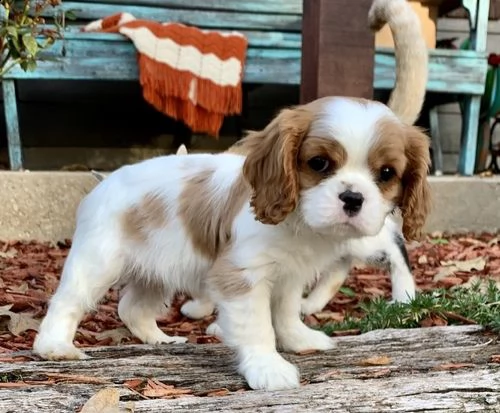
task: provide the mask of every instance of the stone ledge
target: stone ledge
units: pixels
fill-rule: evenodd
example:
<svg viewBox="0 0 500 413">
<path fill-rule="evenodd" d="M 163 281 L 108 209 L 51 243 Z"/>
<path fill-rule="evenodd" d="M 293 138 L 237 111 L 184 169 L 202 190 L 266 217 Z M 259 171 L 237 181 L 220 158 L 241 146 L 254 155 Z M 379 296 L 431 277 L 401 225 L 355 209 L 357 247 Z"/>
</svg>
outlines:
<svg viewBox="0 0 500 413">
<path fill-rule="evenodd" d="M 0 176 L 0 239 L 5 240 L 21 239 L 25 240 L 56 241 L 73 237 L 75 211 L 80 201 L 97 183 L 96 177 L 87 172 L 19 172 L 1 171 Z M 429 177 L 434 195 L 434 208 L 426 228 L 428 232 L 438 231 L 455 232 L 472 231 L 476 232 L 487 231 L 492 232 L 500 230 L 500 177 L 489 178 L 444 176 L 444 177 Z"/>
</svg>

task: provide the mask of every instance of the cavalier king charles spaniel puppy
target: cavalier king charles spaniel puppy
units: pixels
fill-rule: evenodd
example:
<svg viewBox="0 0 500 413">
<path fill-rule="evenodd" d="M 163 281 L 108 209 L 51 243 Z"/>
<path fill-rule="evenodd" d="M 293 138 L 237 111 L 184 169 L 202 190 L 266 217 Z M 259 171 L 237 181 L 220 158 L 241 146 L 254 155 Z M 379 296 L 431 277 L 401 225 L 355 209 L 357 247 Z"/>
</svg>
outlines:
<svg viewBox="0 0 500 413">
<path fill-rule="evenodd" d="M 224 342 L 238 355 L 238 369 L 252 389 L 276 390 L 299 387 L 298 369 L 278 354 L 277 345 L 285 351 L 326 350 L 334 347 L 334 340 L 322 332 L 308 328 L 300 318 L 302 292 L 317 274 L 333 272 L 345 252 L 346 244 L 367 237 L 377 237 L 395 208 L 401 208 L 404 234 L 408 240 L 419 236 L 429 210 L 429 189 L 427 178 L 429 163 L 429 137 L 406 122 L 384 104 L 373 101 L 343 97 L 326 97 L 304 105 L 282 110 L 264 130 L 252 133 L 244 139 L 249 154 L 197 154 L 162 156 L 118 169 L 97 185 L 82 201 L 77 212 L 77 222 L 72 245 L 64 266 L 60 283 L 51 301 L 34 343 L 34 351 L 45 359 L 81 359 L 86 355 L 74 346 L 73 340 L 78 324 L 86 312 L 93 310 L 111 286 L 124 286 L 118 309 L 120 317 L 134 335 L 146 343 L 183 343 L 186 338 L 168 336 L 158 328 L 155 320 L 165 309 L 164 303 L 179 291 L 195 297 L 205 290 L 216 305 Z M 407 3 L 402 0 L 375 0 L 382 5 Z"/>
</svg>

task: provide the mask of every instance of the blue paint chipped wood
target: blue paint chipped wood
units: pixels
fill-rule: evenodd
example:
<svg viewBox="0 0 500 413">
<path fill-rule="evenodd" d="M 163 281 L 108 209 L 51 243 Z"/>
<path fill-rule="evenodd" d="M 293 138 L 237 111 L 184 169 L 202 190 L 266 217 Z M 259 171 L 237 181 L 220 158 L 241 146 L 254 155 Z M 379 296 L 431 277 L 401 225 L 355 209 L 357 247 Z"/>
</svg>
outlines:
<svg viewBox="0 0 500 413">
<path fill-rule="evenodd" d="M 1 83 L 3 91 L 3 97 L 5 109 L 5 116 L 10 164 L 11 170 L 18 170 L 22 169 L 22 147 L 20 137 L 19 125 L 17 109 L 16 97 L 15 80 L 8 80 L 4 79 Z"/>
<path fill-rule="evenodd" d="M 244 79 L 247 83 L 299 84 L 301 76 L 301 46 L 302 2 L 307 0 L 150 0 L 83 0 L 79 1 L 65 1 L 59 8 L 73 11 L 77 17 L 77 22 L 69 22 L 62 39 L 43 55 L 47 60 L 40 62 L 35 72 L 25 72 L 17 67 L 4 77 L 4 92 L 9 98 L 5 103 L 12 170 L 22 168 L 22 161 L 14 83 L 16 79 L 134 80 L 138 79 L 136 52 L 132 44 L 120 35 L 105 33 L 81 33 L 80 28 L 85 22 L 120 12 L 126 11 L 140 18 L 180 22 L 208 29 L 239 30 L 249 38 L 249 47 Z M 428 91 L 465 95 L 459 173 L 470 176 L 474 171 L 479 110 L 477 101 L 484 92 L 487 68 L 486 43 L 489 0 L 462 0 L 471 17 L 471 50 L 430 50 Z M 395 62 L 393 49 L 378 48 L 375 54 L 374 89 L 392 89 L 395 78 Z"/>
</svg>

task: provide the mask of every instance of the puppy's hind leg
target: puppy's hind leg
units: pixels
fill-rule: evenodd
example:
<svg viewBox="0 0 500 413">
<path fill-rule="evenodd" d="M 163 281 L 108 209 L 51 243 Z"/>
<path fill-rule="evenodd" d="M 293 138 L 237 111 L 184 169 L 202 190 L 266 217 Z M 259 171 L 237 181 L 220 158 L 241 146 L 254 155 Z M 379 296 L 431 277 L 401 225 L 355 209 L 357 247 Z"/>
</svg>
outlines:
<svg viewBox="0 0 500 413">
<path fill-rule="evenodd" d="M 55 360 L 69 360 L 87 358 L 85 354 L 74 346 L 73 341 L 78 325 L 85 313 L 93 309 L 106 293 L 119 279 L 123 269 L 123 262 L 118 253 L 114 248 L 105 247 L 101 242 L 94 242 L 87 240 L 82 243 L 75 239 L 63 269 L 60 284 L 50 302 L 47 313 L 41 324 L 33 346 L 34 351 L 44 359 Z"/>
<path fill-rule="evenodd" d="M 322 273 L 317 283 L 307 297 L 302 300 L 301 313 L 305 315 L 309 315 L 321 311 L 336 294 L 342 286 L 349 274 L 349 271 L 351 267 L 351 261 L 347 259 L 343 260 L 339 260 L 335 265 L 335 270 L 328 272 Z"/>
<path fill-rule="evenodd" d="M 183 343 L 187 341 L 187 337 L 169 336 L 161 331 L 156 322 L 156 318 L 165 312 L 165 295 L 161 287 L 153 286 L 148 287 L 139 283 L 132 283 L 126 286 L 124 295 L 119 302 L 118 311 L 120 318 L 132 333 L 144 343 L 148 344 L 171 343 Z"/>
<path fill-rule="evenodd" d="M 192 299 L 187 301 L 182 305 L 181 309 L 181 313 L 185 316 L 194 319 L 200 319 L 210 315 L 214 312 L 215 306 L 208 296 L 204 296 L 200 297 L 195 297 Z"/>
</svg>

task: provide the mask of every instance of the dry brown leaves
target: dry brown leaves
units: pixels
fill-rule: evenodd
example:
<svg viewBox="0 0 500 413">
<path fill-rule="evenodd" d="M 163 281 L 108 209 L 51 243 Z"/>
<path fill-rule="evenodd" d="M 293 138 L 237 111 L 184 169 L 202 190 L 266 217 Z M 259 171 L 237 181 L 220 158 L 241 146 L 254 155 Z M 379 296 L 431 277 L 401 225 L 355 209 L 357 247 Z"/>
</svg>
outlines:
<svg viewBox="0 0 500 413">
<path fill-rule="evenodd" d="M 69 241 L 52 245 L 30 242 L 14 242 L 0 243 L 0 353 L 31 349 L 38 323 L 45 313 L 47 303 L 57 286 L 61 270 L 70 246 Z M 419 289 L 424 290 L 466 284 L 472 278 L 476 279 L 487 276 L 500 277 L 500 247 L 499 238 L 492 234 L 468 235 L 449 237 L 434 233 L 434 238 L 428 238 L 422 243 L 411 246 L 409 253 L 414 275 Z M 305 318 L 306 323 L 314 327 L 332 321 L 341 321 L 347 311 L 352 312 L 360 301 L 379 296 L 390 298 L 391 285 L 388 275 L 382 271 L 368 268 L 354 270 L 345 285 L 355 293 L 347 295 L 339 292 L 322 312 Z M 75 342 L 80 346 L 95 346 L 138 343 L 119 319 L 117 313 L 117 291 L 109 291 L 96 313 L 87 314 L 79 327 Z M 180 314 L 179 309 L 186 297 L 178 297 L 173 304 L 170 313 L 159 321 L 160 328 L 168 334 L 187 336 L 190 343 L 217 343 L 216 337 L 205 335 L 205 329 L 213 320 L 213 316 L 197 321 L 190 320 Z M 440 320 L 432 319 L 425 321 L 431 325 L 439 325 Z M 357 330 L 337 334 L 360 334 Z"/>
</svg>

